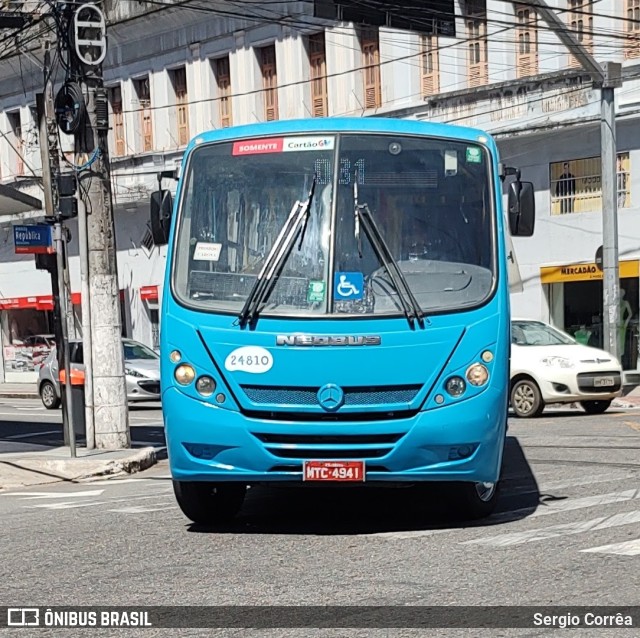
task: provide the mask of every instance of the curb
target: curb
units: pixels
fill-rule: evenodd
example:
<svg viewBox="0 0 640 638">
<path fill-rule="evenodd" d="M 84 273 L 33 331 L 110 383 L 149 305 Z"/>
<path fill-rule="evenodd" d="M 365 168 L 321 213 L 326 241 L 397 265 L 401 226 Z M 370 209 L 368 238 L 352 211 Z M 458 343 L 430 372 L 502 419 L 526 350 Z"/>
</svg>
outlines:
<svg viewBox="0 0 640 638">
<path fill-rule="evenodd" d="M 39 399 L 40 397 L 37 392 L 2 392 L 0 395 L 0 399 L 10 398 L 27 399 Z"/>
<path fill-rule="evenodd" d="M 140 449 L 134 457 L 113 462 L 113 467 L 117 469 L 118 472 L 123 472 L 131 474 L 145 470 L 157 463 L 156 449 L 152 447 Z"/>
<path fill-rule="evenodd" d="M 148 447 L 137 450 L 127 457 L 119 459 L 109 459 L 105 460 L 90 458 L 47 459 L 29 457 L 22 459 L 12 458 L 12 472 L 7 476 L 2 476 L 2 465 L 0 462 L 0 492 L 7 489 L 44 484 L 56 483 L 64 481 L 76 482 L 104 476 L 108 476 L 120 474 L 131 474 L 142 471 L 156 464 L 157 460 L 156 448 Z"/>
</svg>

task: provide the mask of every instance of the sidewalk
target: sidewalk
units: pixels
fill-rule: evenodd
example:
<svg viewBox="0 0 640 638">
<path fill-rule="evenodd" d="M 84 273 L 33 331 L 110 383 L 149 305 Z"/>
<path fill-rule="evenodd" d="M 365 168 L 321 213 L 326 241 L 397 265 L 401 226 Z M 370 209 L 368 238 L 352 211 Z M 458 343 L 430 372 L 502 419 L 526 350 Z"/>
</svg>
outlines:
<svg viewBox="0 0 640 638">
<path fill-rule="evenodd" d="M 38 391 L 37 384 L 33 383 L 0 383 L 0 398 L 38 399 L 39 395 Z"/>
<path fill-rule="evenodd" d="M 53 483 L 64 481 L 73 482 L 92 477 L 137 472 L 148 468 L 156 463 L 156 450 L 152 447 L 136 449 L 106 450 L 89 450 L 80 447 L 76 448 L 77 458 L 71 458 L 69 447 L 58 447 L 36 452 L 6 453 L 0 454 L 0 492 L 5 489 Z"/>
<path fill-rule="evenodd" d="M 612 402 L 612 407 L 625 408 L 633 408 L 640 407 L 640 386 L 635 386 L 630 389 L 630 391 L 623 396 L 619 397 Z M 628 388 L 624 387 L 623 391 L 626 392 Z"/>
</svg>

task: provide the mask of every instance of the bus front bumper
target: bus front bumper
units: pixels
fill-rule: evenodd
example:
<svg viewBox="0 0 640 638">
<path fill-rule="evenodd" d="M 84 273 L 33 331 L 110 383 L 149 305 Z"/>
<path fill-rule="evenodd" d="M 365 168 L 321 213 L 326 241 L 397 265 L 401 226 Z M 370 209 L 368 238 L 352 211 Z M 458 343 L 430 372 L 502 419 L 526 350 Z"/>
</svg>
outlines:
<svg viewBox="0 0 640 638">
<path fill-rule="evenodd" d="M 499 479 L 506 423 L 506 396 L 490 387 L 480 395 L 468 400 L 420 413 L 410 418 L 379 421 L 319 422 L 251 419 L 238 412 L 220 408 L 187 396 L 175 388 L 168 388 L 163 395 L 163 411 L 171 475 L 176 481 L 242 482 L 246 484 L 303 480 L 303 460 L 364 460 L 366 482 L 479 481 L 494 482 Z"/>
</svg>

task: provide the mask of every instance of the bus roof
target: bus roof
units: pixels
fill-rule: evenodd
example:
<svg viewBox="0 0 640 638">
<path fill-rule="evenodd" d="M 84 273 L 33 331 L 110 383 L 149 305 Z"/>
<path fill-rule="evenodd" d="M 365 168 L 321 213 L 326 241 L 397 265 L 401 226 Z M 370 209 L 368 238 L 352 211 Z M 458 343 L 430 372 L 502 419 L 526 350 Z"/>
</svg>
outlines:
<svg viewBox="0 0 640 638">
<path fill-rule="evenodd" d="M 197 139 L 198 143 L 271 135 L 300 134 L 313 134 L 325 132 L 374 132 L 396 134 L 415 134 L 438 137 L 453 138 L 465 141 L 487 143 L 492 137 L 483 130 L 442 123 L 395 118 L 371 117 L 331 117 L 329 118 L 314 118 L 283 120 L 238 126 L 222 129 L 211 130 L 201 133 L 191 140 L 189 147 L 193 146 Z M 493 147 L 493 142 L 488 143 Z"/>
</svg>

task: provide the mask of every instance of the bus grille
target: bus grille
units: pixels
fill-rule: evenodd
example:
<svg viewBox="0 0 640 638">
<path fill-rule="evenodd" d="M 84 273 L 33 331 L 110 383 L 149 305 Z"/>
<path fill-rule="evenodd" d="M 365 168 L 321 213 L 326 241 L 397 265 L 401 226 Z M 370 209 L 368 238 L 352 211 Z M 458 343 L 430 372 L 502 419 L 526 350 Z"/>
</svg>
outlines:
<svg viewBox="0 0 640 638">
<path fill-rule="evenodd" d="M 281 444 L 322 444 L 326 445 L 339 444 L 395 444 L 405 433 L 380 434 L 348 435 L 337 434 L 331 435 L 270 434 L 260 433 L 253 433 L 254 436 L 264 443 Z"/>
<path fill-rule="evenodd" d="M 366 434 L 351 435 L 331 434 L 326 435 L 318 434 L 291 434 L 257 433 L 252 434 L 264 444 L 266 450 L 276 457 L 290 459 L 309 459 L 313 458 L 328 459 L 364 459 L 379 458 L 387 455 L 393 450 L 394 446 L 405 434 L 401 433 Z"/>
<path fill-rule="evenodd" d="M 383 406 L 397 404 L 408 404 L 415 398 L 422 386 L 418 385 L 399 385 L 395 386 L 378 386 L 344 387 L 344 406 Z M 265 405 L 310 406 L 318 406 L 317 394 L 319 387 L 294 387 L 243 385 L 242 388 L 246 395 L 254 404 Z"/>
</svg>

